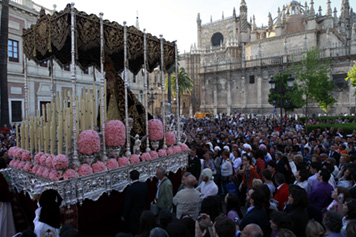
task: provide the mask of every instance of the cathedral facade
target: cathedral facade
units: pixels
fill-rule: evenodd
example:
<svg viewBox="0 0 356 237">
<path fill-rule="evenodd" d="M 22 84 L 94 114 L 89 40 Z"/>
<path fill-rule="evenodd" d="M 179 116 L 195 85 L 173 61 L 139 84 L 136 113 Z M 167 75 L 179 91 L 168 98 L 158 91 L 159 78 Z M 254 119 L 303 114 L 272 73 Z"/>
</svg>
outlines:
<svg viewBox="0 0 356 237">
<path fill-rule="evenodd" d="M 276 17 L 269 13 L 267 26 L 256 27 L 255 16 L 248 20 L 248 7 L 245 0 L 241 0 L 238 16 L 234 8 L 232 17 L 223 17 L 219 20 L 203 24 L 199 13 L 197 17 L 197 44 L 191 47 L 190 52 L 183 55 L 181 64 L 194 81 L 194 89 L 191 96 L 191 114 L 198 112 L 207 112 L 232 114 L 236 112 L 243 113 L 265 115 L 273 113 L 275 107 L 267 102 L 270 88 L 269 80 L 278 73 L 284 73 L 291 69 L 292 64 L 298 64 L 303 58 L 307 51 L 315 47 L 319 47 L 321 59 L 330 59 L 331 63 L 330 79 L 334 81 L 335 87 L 332 93 L 337 102 L 329 109 L 328 114 L 356 114 L 356 108 L 355 89 L 349 85 L 345 80 L 347 73 L 352 67 L 356 58 L 356 15 L 351 8 L 348 0 L 343 0 L 340 12 L 331 8 L 331 1 L 327 0 L 325 12 L 320 6 L 317 11 L 313 0 L 308 4 L 303 5 L 295 0 L 278 9 Z M 312 104 L 311 112 L 317 114 L 325 114 L 316 104 Z M 303 108 L 294 111 L 299 114 L 305 114 Z"/>
</svg>

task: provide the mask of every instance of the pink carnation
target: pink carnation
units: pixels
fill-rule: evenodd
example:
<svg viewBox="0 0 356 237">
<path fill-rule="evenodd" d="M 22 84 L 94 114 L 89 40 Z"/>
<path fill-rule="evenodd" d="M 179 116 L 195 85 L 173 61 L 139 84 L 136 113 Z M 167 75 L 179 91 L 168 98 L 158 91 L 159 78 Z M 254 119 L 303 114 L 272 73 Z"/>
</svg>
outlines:
<svg viewBox="0 0 356 237">
<path fill-rule="evenodd" d="M 44 154 L 40 157 L 39 162 L 40 160 L 39 164 L 43 166 L 47 165 L 46 164 L 47 157 L 50 155 L 46 153 L 47 154 Z"/>
<path fill-rule="evenodd" d="M 157 119 L 152 119 L 148 121 L 149 131 L 149 139 L 155 141 L 161 140 L 163 137 L 163 124 L 161 120 Z"/>
<path fill-rule="evenodd" d="M 65 180 L 73 178 L 76 178 L 77 177 L 77 173 L 72 169 L 67 169 L 63 174 L 63 179 Z"/>
<path fill-rule="evenodd" d="M 32 171 L 33 164 L 30 162 L 26 162 L 25 167 L 24 165 L 23 170 L 28 172 Z"/>
<path fill-rule="evenodd" d="M 101 161 L 97 161 L 96 163 L 92 164 L 93 173 L 98 173 L 104 171 L 108 170 L 107 169 L 105 163 Z"/>
<path fill-rule="evenodd" d="M 166 142 L 167 146 L 171 146 L 175 144 L 176 143 L 176 139 L 174 133 L 172 132 L 166 132 Z"/>
<path fill-rule="evenodd" d="M 11 167 L 15 167 L 14 164 L 16 163 L 16 159 L 15 161 L 14 159 L 10 161 L 9 166 Z"/>
<path fill-rule="evenodd" d="M 43 154 L 43 152 L 41 152 L 37 153 L 34 157 L 34 160 L 36 164 L 40 164 L 40 159 Z"/>
<path fill-rule="evenodd" d="M 56 170 L 50 170 L 49 177 L 49 179 L 58 181 L 61 177 L 61 174 Z"/>
<path fill-rule="evenodd" d="M 83 164 L 79 166 L 78 172 L 79 176 L 83 176 L 88 175 L 93 173 L 93 171 L 91 167 L 87 164 Z"/>
<path fill-rule="evenodd" d="M 8 151 L 8 156 L 12 158 L 13 158 L 16 151 L 17 147 L 13 146 L 14 147 L 10 147 Z"/>
<path fill-rule="evenodd" d="M 106 145 L 109 146 L 116 146 L 114 147 L 122 146 L 125 144 L 126 138 L 126 129 L 123 123 L 119 120 L 111 120 L 105 124 L 105 133 Z"/>
<path fill-rule="evenodd" d="M 167 155 L 166 150 L 164 149 L 160 149 L 158 152 L 159 157 L 163 157 Z"/>
<path fill-rule="evenodd" d="M 39 165 L 34 165 L 32 169 L 32 173 L 34 174 L 38 174 L 37 173 L 40 167 Z"/>
<path fill-rule="evenodd" d="M 39 166 L 41 167 L 37 170 L 36 175 L 41 176 L 42 176 L 46 168 L 42 166 Z"/>
<path fill-rule="evenodd" d="M 52 162 L 53 164 L 53 158 L 54 158 L 52 155 L 50 156 L 46 159 L 46 164 L 45 162 L 46 167 L 51 168 L 53 167 Z"/>
<path fill-rule="evenodd" d="M 181 143 L 181 149 L 182 151 L 186 151 L 190 150 L 188 146 L 187 145 L 183 143 L 182 145 Z"/>
<path fill-rule="evenodd" d="M 18 166 L 21 161 L 16 159 L 14 163 L 13 164 L 15 168 L 18 168 Z"/>
<path fill-rule="evenodd" d="M 155 159 L 159 157 L 158 153 L 155 151 L 150 151 L 151 159 Z"/>
<path fill-rule="evenodd" d="M 51 170 L 49 168 L 45 168 L 42 174 L 42 176 L 46 178 L 50 178 L 50 176 Z"/>
<path fill-rule="evenodd" d="M 118 159 L 119 168 L 120 167 L 126 166 L 130 164 L 128 158 L 126 157 L 122 157 Z"/>
<path fill-rule="evenodd" d="M 170 146 L 167 150 L 167 155 L 171 155 L 174 154 L 173 148 L 171 147 Z"/>
<path fill-rule="evenodd" d="M 173 145 L 173 150 L 174 154 L 182 152 L 181 151 L 181 147 L 178 145 L 174 146 Z"/>
<path fill-rule="evenodd" d="M 148 153 L 143 153 L 141 156 L 141 160 L 143 161 L 147 161 L 152 159 L 150 154 Z"/>
<path fill-rule="evenodd" d="M 28 150 L 24 150 L 22 153 L 22 160 L 25 161 L 30 161 L 31 159 L 30 152 Z"/>
<path fill-rule="evenodd" d="M 16 157 L 18 159 L 22 159 L 22 154 L 24 150 L 20 148 L 18 148 L 16 152 L 15 158 Z"/>
<path fill-rule="evenodd" d="M 80 133 L 78 141 L 79 148 L 79 152 L 80 152 L 87 155 L 91 155 L 100 151 L 100 138 L 97 132 L 93 130 L 87 130 Z"/>
<path fill-rule="evenodd" d="M 110 170 L 115 169 L 119 167 L 119 163 L 116 161 L 117 160 L 112 158 L 108 160 L 107 163 L 107 169 Z"/>
<path fill-rule="evenodd" d="M 131 155 L 130 158 L 130 162 L 131 164 L 135 164 L 140 162 L 139 156 L 134 154 L 135 155 Z"/>
<path fill-rule="evenodd" d="M 18 169 L 23 169 L 26 163 L 24 161 L 20 161 L 17 166 Z"/>
<path fill-rule="evenodd" d="M 65 155 L 59 154 L 61 155 L 57 155 L 53 160 L 52 163 L 53 168 L 58 170 L 59 169 L 64 169 L 68 167 L 69 163 L 68 157 Z"/>
</svg>

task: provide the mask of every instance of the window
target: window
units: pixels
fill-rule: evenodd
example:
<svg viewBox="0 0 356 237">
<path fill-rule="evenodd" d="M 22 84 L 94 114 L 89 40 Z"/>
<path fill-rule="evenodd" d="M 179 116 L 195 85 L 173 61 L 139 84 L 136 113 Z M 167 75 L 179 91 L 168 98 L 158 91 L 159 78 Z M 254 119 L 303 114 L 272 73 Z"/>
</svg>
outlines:
<svg viewBox="0 0 356 237">
<path fill-rule="evenodd" d="M 220 44 L 224 42 L 224 38 L 222 34 L 218 32 L 219 33 L 215 33 L 212 37 L 211 40 L 212 46 L 220 46 Z"/>
<path fill-rule="evenodd" d="M 255 76 L 254 75 L 250 75 L 249 78 L 249 84 L 254 84 L 255 82 Z"/>
<path fill-rule="evenodd" d="M 12 122 L 21 122 L 22 120 L 22 101 L 11 101 L 11 110 Z"/>
<path fill-rule="evenodd" d="M 133 75 L 133 83 L 136 83 L 136 75 Z"/>
<path fill-rule="evenodd" d="M 65 65 L 64 68 L 65 71 L 70 71 L 70 65 Z"/>
<path fill-rule="evenodd" d="M 18 50 L 19 48 L 18 41 L 12 40 L 8 40 L 8 47 L 9 61 L 15 62 L 19 62 L 19 57 Z"/>
<path fill-rule="evenodd" d="M 47 60 L 44 60 L 40 61 L 40 66 L 43 67 L 47 67 Z"/>
<path fill-rule="evenodd" d="M 332 75 L 335 87 L 335 89 L 346 89 L 348 86 L 348 82 L 344 80 L 347 76 L 347 74 L 340 74 L 336 75 Z"/>
</svg>

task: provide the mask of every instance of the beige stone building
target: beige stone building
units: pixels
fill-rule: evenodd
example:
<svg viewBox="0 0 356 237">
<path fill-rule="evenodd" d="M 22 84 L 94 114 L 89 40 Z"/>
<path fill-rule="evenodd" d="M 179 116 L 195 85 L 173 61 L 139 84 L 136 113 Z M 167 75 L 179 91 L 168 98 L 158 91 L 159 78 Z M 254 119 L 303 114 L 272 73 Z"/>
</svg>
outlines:
<svg viewBox="0 0 356 237">
<path fill-rule="evenodd" d="M 207 112 L 232 114 L 236 111 L 240 113 L 273 114 L 273 106 L 268 103 L 269 81 L 276 74 L 288 70 L 292 64 L 300 62 L 307 50 L 317 46 L 320 50 L 321 59 L 331 59 L 331 69 L 330 78 L 335 82 L 335 88 L 332 93 L 337 101 L 327 114 L 356 114 L 356 108 L 355 89 L 347 84 L 345 80 L 347 72 L 351 69 L 356 58 L 356 14 L 352 11 L 348 0 L 343 0 L 340 10 L 331 9 L 331 0 L 325 1 L 326 5 L 317 9 L 313 0 L 308 4 L 303 5 L 297 1 L 286 1 L 286 5 L 278 9 L 276 15 L 269 14 L 266 26 L 256 27 L 254 14 L 248 21 L 248 7 L 245 0 L 242 0 L 239 9 L 239 15 L 233 10 L 232 16 L 223 18 L 219 20 L 203 23 L 199 13 L 197 17 L 197 44 L 191 47 L 190 52 L 183 55 L 183 61 L 179 64 L 184 67 L 194 81 L 195 87 L 191 97 L 191 115 L 197 112 Z M 325 114 L 315 104 L 312 109 L 312 113 Z M 302 115 L 305 110 L 299 109 L 295 112 Z"/>
</svg>

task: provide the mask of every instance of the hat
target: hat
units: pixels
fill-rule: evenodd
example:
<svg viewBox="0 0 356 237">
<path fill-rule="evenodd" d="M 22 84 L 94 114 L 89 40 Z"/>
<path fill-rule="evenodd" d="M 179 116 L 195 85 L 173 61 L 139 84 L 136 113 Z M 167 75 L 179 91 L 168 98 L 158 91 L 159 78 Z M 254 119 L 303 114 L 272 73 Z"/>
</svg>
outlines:
<svg viewBox="0 0 356 237">
<path fill-rule="evenodd" d="M 259 149 L 267 149 L 267 147 L 263 144 L 262 143 L 259 147 Z"/>
<path fill-rule="evenodd" d="M 229 153 L 230 150 L 229 145 L 228 147 L 227 145 L 223 147 L 223 149 L 228 151 Z"/>
<path fill-rule="evenodd" d="M 210 146 L 210 149 L 214 148 L 213 147 L 212 143 L 210 142 L 205 143 Z"/>
<path fill-rule="evenodd" d="M 242 146 L 246 149 L 252 150 L 252 148 L 250 144 L 246 143 Z"/>
<path fill-rule="evenodd" d="M 214 151 L 221 151 L 221 148 L 219 146 L 215 146 Z"/>
<path fill-rule="evenodd" d="M 208 168 L 204 168 L 206 169 L 203 169 L 201 175 L 207 176 L 209 179 L 210 180 L 214 179 L 213 178 L 212 174 L 212 170 Z"/>
</svg>

